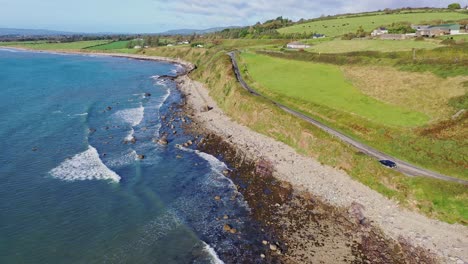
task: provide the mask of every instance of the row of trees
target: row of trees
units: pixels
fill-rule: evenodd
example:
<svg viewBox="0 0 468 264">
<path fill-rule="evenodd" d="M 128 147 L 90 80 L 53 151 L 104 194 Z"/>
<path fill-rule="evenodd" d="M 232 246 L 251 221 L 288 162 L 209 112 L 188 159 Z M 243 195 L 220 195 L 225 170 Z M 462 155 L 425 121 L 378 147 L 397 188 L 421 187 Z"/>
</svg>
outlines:
<svg viewBox="0 0 468 264">
<path fill-rule="evenodd" d="M 226 29 L 220 32 L 213 33 L 208 36 L 210 38 L 225 38 L 229 39 L 242 38 L 252 39 L 265 38 L 288 38 L 277 31 L 277 29 L 288 26 L 295 24 L 290 19 L 284 18 L 281 16 L 275 19 L 269 20 L 262 23 L 259 22 L 252 26 L 239 28 L 234 28 Z"/>
</svg>

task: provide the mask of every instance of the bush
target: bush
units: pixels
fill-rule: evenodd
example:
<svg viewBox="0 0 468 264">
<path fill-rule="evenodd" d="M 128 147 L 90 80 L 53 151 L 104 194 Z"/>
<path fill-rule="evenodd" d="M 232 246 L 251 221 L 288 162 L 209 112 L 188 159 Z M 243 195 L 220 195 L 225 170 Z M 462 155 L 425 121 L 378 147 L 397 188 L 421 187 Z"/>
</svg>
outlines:
<svg viewBox="0 0 468 264">
<path fill-rule="evenodd" d="M 441 42 L 441 44 L 446 45 L 455 45 L 456 43 L 456 41 L 452 38 L 448 38 L 444 40 Z"/>
<path fill-rule="evenodd" d="M 449 5 L 448 4 L 448 9 L 454 10 L 457 9 L 461 9 L 461 5 L 458 3 L 453 3 Z"/>
</svg>

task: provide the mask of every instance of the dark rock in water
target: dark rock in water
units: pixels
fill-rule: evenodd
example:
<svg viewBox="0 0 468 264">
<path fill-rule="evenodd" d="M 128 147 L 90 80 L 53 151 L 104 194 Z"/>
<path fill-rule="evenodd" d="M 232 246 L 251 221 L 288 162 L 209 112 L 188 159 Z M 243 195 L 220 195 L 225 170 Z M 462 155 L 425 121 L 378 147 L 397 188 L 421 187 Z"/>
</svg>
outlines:
<svg viewBox="0 0 468 264">
<path fill-rule="evenodd" d="M 232 228 L 229 224 L 225 224 L 223 227 L 223 230 L 227 232 L 230 232 Z"/>
<path fill-rule="evenodd" d="M 110 111 L 111 109 L 112 111 L 112 107 L 108 106 L 107 105 L 106 110 Z"/>
<path fill-rule="evenodd" d="M 168 141 L 166 137 L 163 137 L 158 140 L 156 142 L 161 145 L 168 145 Z"/>
<path fill-rule="evenodd" d="M 150 97 L 151 95 L 151 93 L 145 93 L 144 96 L 146 97 Z"/>
<path fill-rule="evenodd" d="M 141 160 L 145 159 L 145 155 L 143 155 L 139 154 L 138 156 L 137 154 L 137 158 Z"/>
<path fill-rule="evenodd" d="M 34 150 L 34 152 L 38 150 L 38 148 L 37 147 L 33 147 L 32 150 L 33 152 Z"/>
<path fill-rule="evenodd" d="M 88 129 L 90 134 L 92 134 L 96 132 L 97 130 L 94 128 L 90 128 Z"/>
</svg>

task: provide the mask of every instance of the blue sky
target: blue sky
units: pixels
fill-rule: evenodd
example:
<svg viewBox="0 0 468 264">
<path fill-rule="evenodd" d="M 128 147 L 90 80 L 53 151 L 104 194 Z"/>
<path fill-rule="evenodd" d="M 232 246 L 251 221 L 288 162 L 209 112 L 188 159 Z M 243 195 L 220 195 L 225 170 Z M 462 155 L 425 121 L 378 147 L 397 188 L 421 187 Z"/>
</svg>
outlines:
<svg viewBox="0 0 468 264">
<path fill-rule="evenodd" d="M 346 0 L 283 0 L 279 1 L 271 0 L 197 0 L 96 0 L 0 0 L 0 27 L 44 29 L 49 29 L 82 32 L 160 32 L 170 29 L 187 28 L 202 29 L 221 26 L 248 25 L 280 16 L 288 17 L 294 20 L 302 18 L 313 18 L 322 15 L 375 10 L 379 9 L 411 6 L 416 7 L 426 6 L 445 7 L 454 0 Z M 464 0 L 460 4 L 465 5 L 468 1 Z"/>
</svg>

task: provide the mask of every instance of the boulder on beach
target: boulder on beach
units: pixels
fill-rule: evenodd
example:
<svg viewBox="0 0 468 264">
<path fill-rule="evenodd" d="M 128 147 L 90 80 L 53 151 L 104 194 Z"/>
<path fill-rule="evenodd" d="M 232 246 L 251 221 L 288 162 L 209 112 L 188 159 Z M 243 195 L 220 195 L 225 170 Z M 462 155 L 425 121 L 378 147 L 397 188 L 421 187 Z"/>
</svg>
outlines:
<svg viewBox="0 0 468 264">
<path fill-rule="evenodd" d="M 201 108 L 201 112 L 207 112 L 213 109 L 213 107 L 206 105 Z"/>
</svg>

